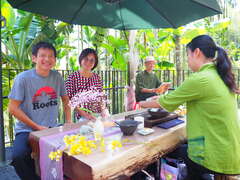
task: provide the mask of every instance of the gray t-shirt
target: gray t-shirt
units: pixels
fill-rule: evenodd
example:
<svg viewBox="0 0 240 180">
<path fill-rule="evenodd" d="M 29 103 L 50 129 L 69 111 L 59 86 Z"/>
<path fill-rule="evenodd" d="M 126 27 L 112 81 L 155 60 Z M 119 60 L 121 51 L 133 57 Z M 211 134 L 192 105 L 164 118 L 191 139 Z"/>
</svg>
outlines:
<svg viewBox="0 0 240 180">
<path fill-rule="evenodd" d="M 59 102 L 59 97 L 66 95 L 66 93 L 63 79 L 60 74 L 56 71 L 51 70 L 48 77 L 44 77 L 40 76 L 36 73 L 36 69 L 30 69 L 32 70 L 25 71 L 19 74 L 15 79 L 14 84 L 8 98 L 21 101 L 20 107 L 31 120 L 40 125 L 48 127 L 52 127 L 56 126 L 57 122 Z M 17 121 L 15 128 L 15 133 L 24 132 L 30 132 L 34 130 L 21 121 Z"/>
</svg>

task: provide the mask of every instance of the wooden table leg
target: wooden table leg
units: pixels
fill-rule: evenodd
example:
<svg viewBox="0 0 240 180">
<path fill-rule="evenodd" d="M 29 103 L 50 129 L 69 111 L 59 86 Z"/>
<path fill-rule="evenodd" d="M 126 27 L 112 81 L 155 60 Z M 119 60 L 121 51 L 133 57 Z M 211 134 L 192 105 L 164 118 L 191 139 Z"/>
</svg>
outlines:
<svg viewBox="0 0 240 180">
<path fill-rule="evenodd" d="M 214 180 L 236 180 L 240 179 L 236 176 L 232 175 L 233 176 L 229 175 L 214 175 Z"/>
</svg>

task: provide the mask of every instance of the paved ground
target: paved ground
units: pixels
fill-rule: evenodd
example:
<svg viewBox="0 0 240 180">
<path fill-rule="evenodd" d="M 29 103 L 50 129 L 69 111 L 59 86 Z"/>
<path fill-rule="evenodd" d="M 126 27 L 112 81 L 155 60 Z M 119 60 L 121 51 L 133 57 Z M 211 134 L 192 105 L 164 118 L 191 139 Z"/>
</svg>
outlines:
<svg viewBox="0 0 240 180">
<path fill-rule="evenodd" d="M 4 165 L 6 166 L 1 166 L 0 169 L 0 179 L 3 180 L 19 180 L 21 179 L 17 176 L 15 171 L 13 167 L 9 165 Z"/>
<path fill-rule="evenodd" d="M 4 164 L 0 164 L 0 180 L 20 180 L 20 179 L 17 175 L 13 167 L 9 165 L 11 161 L 11 157 L 12 149 L 10 148 L 6 148 L 6 155 L 7 163 L 3 165 Z"/>
</svg>

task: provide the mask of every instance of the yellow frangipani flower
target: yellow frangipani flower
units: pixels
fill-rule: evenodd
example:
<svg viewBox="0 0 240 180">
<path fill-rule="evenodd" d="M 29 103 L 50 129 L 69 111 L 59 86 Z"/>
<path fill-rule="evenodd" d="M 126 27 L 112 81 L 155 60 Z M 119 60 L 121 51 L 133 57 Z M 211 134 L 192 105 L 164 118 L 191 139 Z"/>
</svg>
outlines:
<svg viewBox="0 0 240 180">
<path fill-rule="evenodd" d="M 88 145 L 91 149 L 92 148 L 96 149 L 97 147 L 95 143 L 93 142 L 95 141 L 90 140 L 88 141 Z"/>
<path fill-rule="evenodd" d="M 116 148 L 121 148 L 122 147 L 122 143 L 121 142 L 117 140 L 113 140 L 111 143 L 111 146 L 114 151 Z"/>
<path fill-rule="evenodd" d="M 49 158 L 52 160 L 54 160 L 59 161 L 62 156 L 63 151 L 67 150 L 66 154 L 67 153 L 69 155 L 77 155 L 79 154 L 88 155 L 92 153 L 92 149 L 96 149 L 98 146 L 101 152 L 105 152 L 105 140 L 102 136 L 98 136 L 97 138 L 97 142 L 96 140 L 86 140 L 88 139 L 84 136 L 74 135 L 67 136 L 69 135 L 65 136 L 64 136 L 63 140 L 66 146 L 66 149 L 64 150 L 58 150 L 54 152 L 50 152 L 49 154 Z M 114 151 L 117 148 L 123 147 L 121 141 L 114 140 L 112 141 L 111 142 L 111 147 Z"/>
<path fill-rule="evenodd" d="M 62 156 L 62 151 L 60 150 L 55 151 L 57 152 L 50 152 L 49 157 L 51 160 L 52 160 L 56 159 L 54 160 L 59 161 Z"/>
</svg>

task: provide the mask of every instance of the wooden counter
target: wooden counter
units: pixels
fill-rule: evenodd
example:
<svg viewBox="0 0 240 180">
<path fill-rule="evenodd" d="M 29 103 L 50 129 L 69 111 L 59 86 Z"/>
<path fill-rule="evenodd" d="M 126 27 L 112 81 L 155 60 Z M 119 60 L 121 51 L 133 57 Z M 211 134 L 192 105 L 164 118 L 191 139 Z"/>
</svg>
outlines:
<svg viewBox="0 0 240 180">
<path fill-rule="evenodd" d="M 92 179 L 96 180 L 105 179 L 123 179 L 130 176 L 145 167 L 152 162 L 156 161 L 157 159 L 173 149 L 178 145 L 184 141 L 186 137 L 185 127 L 185 123 L 166 130 L 156 127 L 152 128 L 156 131 L 153 134 L 145 136 L 140 135 L 135 132 L 133 136 L 122 136 L 122 139 L 129 139 L 131 143 L 125 145 L 121 148 L 113 152 L 111 152 L 108 150 L 104 152 L 97 151 L 87 156 L 83 155 L 68 156 L 65 152 L 63 158 L 63 169 L 65 175 L 74 180 L 88 180 Z M 78 123 L 70 126 L 59 128 L 53 128 L 41 131 L 32 132 L 30 135 L 30 143 L 33 149 L 33 152 L 35 159 L 38 159 L 39 153 L 39 147 L 38 142 L 41 137 L 50 135 L 76 128 L 79 128 L 83 123 Z M 113 119 L 120 119 L 127 115 L 134 114 L 140 112 L 147 111 L 145 110 L 137 111 L 132 111 L 125 113 L 118 114 L 111 117 Z"/>
</svg>

